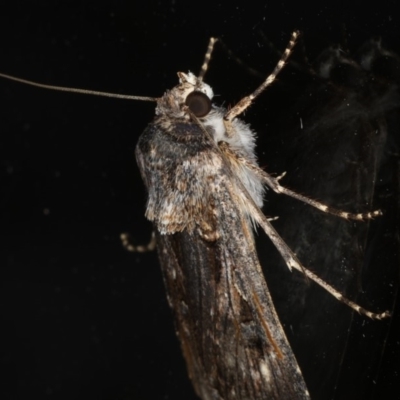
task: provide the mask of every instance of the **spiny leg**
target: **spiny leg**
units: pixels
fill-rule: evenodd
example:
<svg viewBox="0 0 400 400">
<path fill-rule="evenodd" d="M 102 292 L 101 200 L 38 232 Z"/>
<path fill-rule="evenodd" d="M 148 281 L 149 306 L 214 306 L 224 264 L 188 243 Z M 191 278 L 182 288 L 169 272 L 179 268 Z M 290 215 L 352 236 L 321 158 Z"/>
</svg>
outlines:
<svg viewBox="0 0 400 400">
<path fill-rule="evenodd" d="M 211 37 L 209 41 L 209 43 L 200 72 L 198 78 L 201 82 L 202 81 L 207 71 L 208 67 L 211 57 L 214 47 L 214 46 L 218 39 Z"/>
<path fill-rule="evenodd" d="M 312 75 L 316 75 L 315 71 L 314 71 L 310 62 L 307 56 L 306 48 L 304 38 L 301 34 L 299 41 L 296 46 L 298 49 L 300 46 L 300 53 L 302 62 L 294 61 L 293 59 L 289 60 L 288 64 L 292 65 L 296 70 L 305 72 Z M 276 48 L 274 44 L 273 44 L 262 30 L 258 30 L 258 33 L 270 50 L 278 57 L 282 57 L 282 52 Z"/>
<path fill-rule="evenodd" d="M 274 70 L 258 88 L 251 94 L 243 98 L 231 109 L 225 114 L 224 119 L 226 121 L 232 121 L 235 117 L 239 115 L 244 111 L 252 104 L 253 100 L 265 90 L 275 79 L 286 63 L 288 58 L 292 52 L 298 36 L 300 32 L 296 31 L 291 34 L 292 35 L 288 45 L 281 58 Z"/>
<path fill-rule="evenodd" d="M 291 197 L 301 201 L 314 207 L 320 210 L 320 211 L 334 215 L 344 219 L 362 221 L 367 219 L 371 219 L 378 216 L 382 215 L 382 210 L 377 210 L 365 213 L 351 213 L 340 210 L 326 205 L 318 201 L 297 193 L 285 187 L 280 185 L 279 180 L 285 175 L 283 174 L 276 178 L 273 177 L 264 171 L 260 170 L 259 172 L 264 182 L 274 191 L 279 194 L 284 194 Z"/>
<path fill-rule="evenodd" d="M 350 300 L 346 298 L 337 290 L 302 265 L 296 256 L 276 231 L 268 220 L 257 207 L 253 211 L 257 221 L 271 240 L 282 256 L 290 270 L 293 268 L 302 273 L 322 287 L 329 293 L 337 299 L 359 313 L 365 315 L 370 318 L 379 320 L 392 316 L 388 310 L 382 313 L 374 313 L 367 310 Z"/>
<path fill-rule="evenodd" d="M 131 252 L 138 252 L 140 253 L 153 251 L 156 247 L 156 240 L 155 233 L 153 230 L 151 238 L 148 244 L 146 245 L 134 245 L 130 234 L 128 233 L 121 233 L 120 237 L 123 247 L 127 250 Z"/>
<path fill-rule="evenodd" d="M 233 157 L 237 159 L 240 164 L 245 166 L 252 171 L 263 180 L 263 182 L 275 192 L 279 194 L 284 194 L 316 208 L 323 212 L 331 214 L 347 220 L 352 220 L 361 221 L 383 215 L 382 214 L 381 210 L 377 210 L 365 213 L 351 213 L 328 206 L 318 201 L 297 193 L 279 184 L 279 180 L 283 178 L 286 173 L 284 173 L 277 177 L 273 177 L 256 165 L 234 152 L 226 142 L 220 141 L 218 145 L 221 151 L 229 157 Z"/>
</svg>

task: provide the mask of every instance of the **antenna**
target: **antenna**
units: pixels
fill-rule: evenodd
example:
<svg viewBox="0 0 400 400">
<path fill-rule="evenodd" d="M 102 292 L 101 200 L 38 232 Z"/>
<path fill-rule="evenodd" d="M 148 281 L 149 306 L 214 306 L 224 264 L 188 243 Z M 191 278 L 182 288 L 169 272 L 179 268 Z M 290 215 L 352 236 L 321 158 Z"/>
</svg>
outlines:
<svg viewBox="0 0 400 400">
<path fill-rule="evenodd" d="M 8 74 L 0 73 L 0 77 L 10 80 L 15 81 L 20 83 L 45 89 L 53 90 L 58 91 L 75 93 L 89 95 L 113 98 L 129 100 L 148 101 L 157 102 L 158 98 L 120 94 L 85 89 L 73 88 L 58 86 L 44 84 L 28 80 L 9 75 Z"/>
</svg>

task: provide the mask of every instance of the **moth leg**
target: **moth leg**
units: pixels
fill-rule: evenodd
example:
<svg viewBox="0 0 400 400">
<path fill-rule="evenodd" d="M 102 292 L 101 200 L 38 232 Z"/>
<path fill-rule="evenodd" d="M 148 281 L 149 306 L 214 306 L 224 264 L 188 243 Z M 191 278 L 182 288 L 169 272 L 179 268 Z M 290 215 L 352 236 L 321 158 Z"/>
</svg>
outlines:
<svg viewBox="0 0 400 400">
<path fill-rule="evenodd" d="M 294 253 L 284 241 L 258 207 L 254 204 L 252 204 L 253 208 L 253 216 L 257 222 L 268 236 L 282 256 L 290 270 L 293 268 L 297 270 L 316 283 L 337 299 L 359 313 L 373 319 L 383 319 L 391 316 L 391 312 L 387 311 L 381 313 L 374 313 L 367 310 L 350 300 L 344 297 L 340 292 L 320 278 L 315 274 L 303 266 Z"/>
<path fill-rule="evenodd" d="M 318 201 L 297 193 L 281 185 L 279 181 L 286 175 L 286 171 L 277 177 L 272 176 L 259 167 L 237 153 L 233 150 L 231 148 L 227 142 L 221 141 L 217 144 L 222 152 L 230 159 L 236 159 L 237 162 L 245 166 L 259 176 L 265 184 L 278 194 L 284 194 L 310 205 L 326 213 L 334 215 L 347 220 L 352 220 L 361 221 L 371 219 L 382 215 L 382 210 L 377 210 L 366 213 L 349 213 L 326 205 Z"/>
<path fill-rule="evenodd" d="M 278 182 L 279 181 L 286 176 L 286 171 L 285 171 L 279 175 L 275 178 Z"/>
<path fill-rule="evenodd" d="M 339 217 L 348 220 L 353 220 L 362 221 L 368 219 L 373 219 L 374 217 L 381 216 L 383 211 L 377 210 L 365 213 L 351 213 L 336 209 L 332 207 L 326 205 L 318 201 L 297 193 L 279 184 L 279 180 L 283 178 L 286 173 L 284 173 L 279 176 L 275 178 L 260 169 L 259 172 L 265 184 L 266 184 L 275 192 L 279 194 L 284 194 L 291 197 L 301 201 L 314 207 L 322 211 Z"/>
<path fill-rule="evenodd" d="M 127 251 L 134 252 L 138 252 L 140 253 L 154 251 L 156 247 L 156 240 L 155 233 L 153 230 L 151 237 L 151 238 L 147 245 L 135 245 L 133 244 L 133 240 L 130 234 L 125 232 L 126 233 L 121 233 L 120 238 L 123 246 Z"/>
<path fill-rule="evenodd" d="M 317 74 L 307 56 L 305 41 L 303 36 L 300 36 L 299 41 L 296 47 L 300 49 L 300 60 L 303 62 L 298 62 L 292 59 L 288 61 L 288 65 L 290 65 L 298 71 L 302 71 L 312 76 L 316 76 Z M 260 28 L 257 33 L 263 40 L 263 41 L 274 55 L 277 57 L 281 57 L 282 53 L 267 36 Z"/>
<path fill-rule="evenodd" d="M 239 115 L 244 111 L 251 105 L 255 98 L 259 96 L 266 88 L 274 82 L 278 74 L 282 70 L 286 63 L 288 58 L 292 52 L 297 39 L 299 35 L 298 30 L 292 33 L 290 41 L 281 58 L 277 64 L 274 70 L 265 80 L 254 92 L 247 96 L 243 98 L 232 108 L 225 114 L 224 118 L 224 122 L 228 122 L 232 121 L 235 117 Z"/>
<path fill-rule="evenodd" d="M 211 37 L 209 41 L 209 43 L 204 59 L 198 78 L 198 79 L 202 81 L 207 71 L 209 63 L 211 59 L 212 51 L 213 53 L 214 46 L 218 39 Z"/>
</svg>

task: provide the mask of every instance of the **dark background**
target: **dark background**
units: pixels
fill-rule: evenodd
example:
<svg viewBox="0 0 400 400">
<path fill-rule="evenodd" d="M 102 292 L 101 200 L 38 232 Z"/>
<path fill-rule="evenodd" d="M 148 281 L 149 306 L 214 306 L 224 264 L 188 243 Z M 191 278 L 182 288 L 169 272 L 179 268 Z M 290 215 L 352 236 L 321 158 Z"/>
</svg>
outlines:
<svg viewBox="0 0 400 400">
<path fill-rule="evenodd" d="M 128 254 L 122 247 L 118 235 L 128 230 L 137 243 L 147 243 L 152 229 L 144 217 L 146 196 L 133 155 L 136 141 L 154 114 L 154 104 L 91 97 L 41 90 L 1 79 L 0 84 L 1 219 L 0 310 L 1 365 L 0 394 L 1 399 L 195 399 L 188 380 L 166 300 L 156 254 Z M 176 71 L 198 71 L 210 36 L 222 37 L 232 51 L 248 65 L 267 75 L 279 59 L 269 42 L 282 52 L 294 28 L 302 30 L 304 39 L 293 58 L 303 64 L 302 52 L 312 61 L 326 47 L 337 42 L 352 55 L 367 39 L 380 34 L 390 50 L 400 55 L 400 23 L 395 1 L 381 1 L 372 5 L 344 2 L 307 3 L 277 2 L 184 2 L 180 1 L 38 2 L 17 1 L 0 7 L 0 71 L 43 83 L 157 97 L 177 83 Z M 318 215 L 295 202 L 269 194 L 265 213 L 280 216 L 276 226 L 303 262 L 352 298 L 373 310 L 395 309 L 399 268 L 399 183 L 397 96 L 394 76 L 370 93 L 365 107 L 363 91 L 340 89 L 314 78 L 303 69 L 290 65 L 274 86 L 243 117 L 258 131 L 260 164 L 271 172 L 288 171 L 286 185 L 342 208 L 364 210 L 381 207 L 386 215 L 368 224 L 333 222 L 335 218 Z M 260 255 L 276 305 L 314 399 L 397 399 L 400 392 L 400 365 L 398 312 L 391 320 L 374 322 L 355 314 L 296 273 L 290 274 L 264 234 L 259 233 Z M 231 60 L 221 47 L 217 47 L 206 81 L 213 86 L 218 104 L 232 105 L 261 81 Z M 317 139 L 296 134 L 302 114 L 319 127 Z M 387 128 L 388 145 L 379 146 L 371 133 L 380 120 Z M 361 111 L 349 103 L 350 117 L 340 112 L 339 102 L 348 97 L 363 103 Z M 351 139 L 359 131 L 369 151 L 356 154 Z M 357 165 L 353 171 L 346 167 L 325 186 L 327 175 L 345 165 Z M 363 200 L 365 196 L 375 199 L 372 207 Z M 333 123 L 328 117 L 340 114 Z M 344 135 L 339 126 L 349 129 Z"/>
</svg>

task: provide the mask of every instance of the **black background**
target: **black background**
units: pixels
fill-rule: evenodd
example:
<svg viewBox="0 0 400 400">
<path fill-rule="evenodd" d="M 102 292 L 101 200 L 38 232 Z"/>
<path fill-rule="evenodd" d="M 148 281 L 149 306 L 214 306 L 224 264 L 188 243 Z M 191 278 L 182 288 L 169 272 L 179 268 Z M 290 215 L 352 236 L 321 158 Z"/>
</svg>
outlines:
<svg viewBox="0 0 400 400">
<path fill-rule="evenodd" d="M 128 230 L 139 244 L 149 241 L 152 226 L 144 218 L 146 195 L 133 154 L 136 141 L 154 114 L 154 104 L 90 97 L 48 91 L 0 80 L 1 223 L 0 310 L 1 399 L 53 398 L 58 399 L 195 399 L 186 374 L 166 300 L 156 254 L 129 254 L 121 247 L 119 234 Z M 40 2 L 17 1 L 0 7 L 0 71 L 44 83 L 156 97 L 177 83 L 176 71 L 198 71 L 210 36 L 222 37 L 240 59 L 267 75 L 279 59 L 259 33 L 263 32 L 278 49 L 284 49 L 294 28 L 302 30 L 307 56 L 312 59 L 332 43 L 344 43 L 353 51 L 373 35 L 380 35 L 390 49 L 399 54 L 400 23 L 394 1 L 384 1 L 368 6 L 362 3 L 334 2 L 316 4 L 300 2 L 216 2 L 212 4 L 176 1 Z M 389 321 L 375 322 L 352 316 L 350 311 L 294 273 L 289 274 L 265 236 L 260 233 L 260 255 L 274 297 L 314 399 L 346 399 L 398 398 L 400 392 L 398 315 Z M 275 86 L 266 92 L 244 117 L 258 133 L 260 163 L 271 172 L 302 168 L 293 161 L 286 163 L 286 157 L 293 149 L 289 135 L 279 133 L 294 114 L 300 89 L 292 89 L 293 81 L 286 71 Z M 376 276 L 365 285 L 375 287 L 361 302 L 374 310 L 394 309 L 398 284 L 398 207 L 393 206 L 390 216 L 369 224 L 364 266 L 375 265 Z M 232 105 L 261 81 L 229 59 L 218 46 L 207 79 L 217 95 L 216 102 Z M 282 216 L 277 223 L 295 250 L 298 225 L 309 226 L 289 215 L 306 215 L 291 201 L 286 214 L 286 202 L 268 197 L 267 214 Z M 298 284 L 305 290 L 310 311 L 297 314 Z M 392 204 L 399 200 L 394 178 L 382 188 Z M 290 186 L 306 194 L 321 182 L 308 176 L 308 183 Z M 326 167 L 332 148 L 319 148 L 326 157 L 319 161 Z M 328 329 L 332 337 L 344 339 L 338 347 L 326 337 Z M 340 278 L 331 282 L 342 291 L 348 289 Z M 325 249 L 319 246 L 311 251 L 324 259 Z M 323 225 L 313 227 L 319 236 L 324 236 Z M 271 271 L 284 270 L 284 282 Z M 392 140 L 398 143 L 398 132 L 393 128 Z M 385 237 L 387 247 L 375 244 Z M 302 258 L 306 266 L 313 256 Z M 350 325 L 356 332 L 349 338 Z M 317 172 L 322 166 L 308 168 Z M 298 332 L 304 329 L 306 339 Z"/>
</svg>

